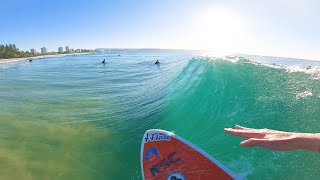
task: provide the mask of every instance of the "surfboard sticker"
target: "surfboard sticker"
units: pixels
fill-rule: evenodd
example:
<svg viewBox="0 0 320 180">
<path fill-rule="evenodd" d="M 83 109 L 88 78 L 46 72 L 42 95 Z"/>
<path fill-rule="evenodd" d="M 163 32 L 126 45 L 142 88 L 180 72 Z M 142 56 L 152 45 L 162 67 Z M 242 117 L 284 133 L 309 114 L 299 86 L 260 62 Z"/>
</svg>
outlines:
<svg viewBox="0 0 320 180">
<path fill-rule="evenodd" d="M 141 146 L 141 161 L 142 175 L 145 180 L 175 180 L 212 179 L 227 180 L 236 179 L 234 174 L 219 162 L 208 154 L 188 141 L 172 133 L 163 130 L 153 129 L 145 132 Z"/>
</svg>

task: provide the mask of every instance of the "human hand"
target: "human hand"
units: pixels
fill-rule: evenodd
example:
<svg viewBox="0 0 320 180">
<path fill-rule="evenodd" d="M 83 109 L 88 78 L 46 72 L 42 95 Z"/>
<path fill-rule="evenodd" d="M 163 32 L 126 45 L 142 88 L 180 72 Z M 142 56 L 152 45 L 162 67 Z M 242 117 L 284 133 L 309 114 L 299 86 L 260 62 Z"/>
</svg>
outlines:
<svg viewBox="0 0 320 180">
<path fill-rule="evenodd" d="M 320 151 L 320 138 L 319 134 L 300 133 L 290 132 L 279 131 L 267 129 L 255 129 L 242 127 L 236 124 L 235 129 L 229 128 L 225 128 L 224 131 L 229 134 L 245 138 L 249 138 L 241 142 L 240 145 L 244 147 L 249 147 L 258 146 L 272 150 L 285 151 L 300 149 L 306 149 L 314 151 Z"/>
</svg>

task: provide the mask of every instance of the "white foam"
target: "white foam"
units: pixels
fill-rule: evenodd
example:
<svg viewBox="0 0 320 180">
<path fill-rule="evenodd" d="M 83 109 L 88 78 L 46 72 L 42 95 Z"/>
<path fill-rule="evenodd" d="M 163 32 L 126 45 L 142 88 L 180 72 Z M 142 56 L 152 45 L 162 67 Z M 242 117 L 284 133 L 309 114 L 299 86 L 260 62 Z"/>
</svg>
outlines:
<svg viewBox="0 0 320 180">
<path fill-rule="evenodd" d="M 311 74 L 320 73 L 320 68 L 317 66 L 312 67 L 311 69 L 307 69 L 307 67 L 297 66 L 299 65 L 292 65 L 294 66 L 289 66 L 285 68 L 287 71 L 288 72 L 303 72 L 309 74 Z"/>
<path fill-rule="evenodd" d="M 237 56 L 225 56 L 227 57 L 223 57 L 222 59 L 233 63 L 236 63 L 241 59 Z"/>
<path fill-rule="evenodd" d="M 290 73 L 301 72 L 303 73 L 312 75 L 311 79 L 316 79 L 316 80 L 320 79 L 320 66 L 310 66 L 310 69 L 308 69 L 308 66 L 304 65 L 279 65 L 281 64 L 262 62 L 262 60 L 258 58 L 260 57 L 251 58 L 249 58 L 243 57 L 249 61 L 249 63 L 254 64 L 260 66 L 264 66 L 276 69 L 284 69 L 285 71 Z M 273 58 L 276 59 L 278 58 Z M 278 59 L 280 59 L 279 57 Z"/>
<path fill-rule="evenodd" d="M 303 92 L 297 93 L 296 94 L 296 99 L 299 99 L 304 98 L 310 96 L 312 96 L 312 94 L 311 90 L 308 90 Z"/>
</svg>

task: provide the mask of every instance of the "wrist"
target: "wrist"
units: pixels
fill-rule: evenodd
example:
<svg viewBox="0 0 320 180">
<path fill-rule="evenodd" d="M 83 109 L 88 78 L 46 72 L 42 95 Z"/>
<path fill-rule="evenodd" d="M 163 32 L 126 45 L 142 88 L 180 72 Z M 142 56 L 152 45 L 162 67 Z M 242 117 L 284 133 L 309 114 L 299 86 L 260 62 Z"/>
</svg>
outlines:
<svg viewBox="0 0 320 180">
<path fill-rule="evenodd" d="M 316 152 L 320 152 L 320 134 L 306 133 L 298 133 L 297 136 L 297 140 L 299 144 L 300 149 L 304 149 L 309 150 Z"/>
<path fill-rule="evenodd" d="M 315 140 L 317 144 L 316 148 L 316 152 L 320 152 L 320 133 L 316 133 L 318 134 L 315 134 Z"/>
</svg>

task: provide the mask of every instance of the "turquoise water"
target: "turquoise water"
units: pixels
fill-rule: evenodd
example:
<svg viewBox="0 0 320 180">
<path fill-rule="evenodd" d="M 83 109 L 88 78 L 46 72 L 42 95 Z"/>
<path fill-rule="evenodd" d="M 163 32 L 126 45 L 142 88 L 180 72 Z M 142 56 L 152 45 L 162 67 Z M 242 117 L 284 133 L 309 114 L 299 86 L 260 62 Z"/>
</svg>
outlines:
<svg viewBox="0 0 320 180">
<path fill-rule="evenodd" d="M 189 140 L 213 156 L 237 174 L 248 179 L 319 179 L 320 175 L 319 163 L 320 159 L 319 154 L 305 151 L 279 152 L 256 148 L 243 148 L 239 146 L 240 138 L 229 136 L 223 132 L 223 127 L 231 127 L 237 124 L 250 127 L 306 132 L 320 132 L 319 124 L 320 84 L 320 62 L 269 57 L 247 56 L 240 58 L 223 59 L 204 56 L 203 52 L 152 50 L 131 50 L 129 51 L 113 52 L 39 59 L 31 63 L 22 61 L 16 63 L 0 65 L 0 165 L 1 179 L 141 179 L 139 156 L 141 139 L 145 130 L 153 128 L 159 128 L 172 131 Z M 160 59 L 160 66 L 153 64 L 156 59 Z M 104 65 L 100 63 L 105 57 L 108 63 Z M 310 64 L 313 69 L 306 71 L 305 68 Z"/>
</svg>

